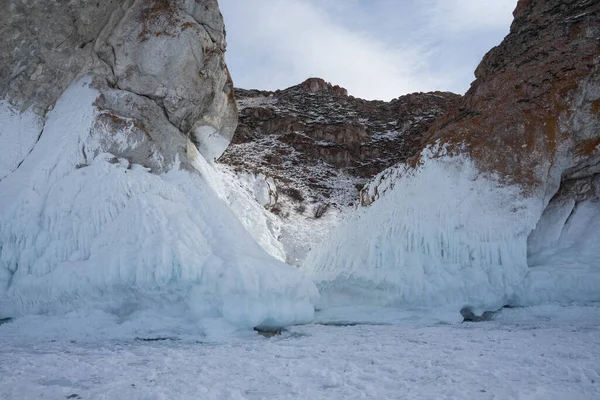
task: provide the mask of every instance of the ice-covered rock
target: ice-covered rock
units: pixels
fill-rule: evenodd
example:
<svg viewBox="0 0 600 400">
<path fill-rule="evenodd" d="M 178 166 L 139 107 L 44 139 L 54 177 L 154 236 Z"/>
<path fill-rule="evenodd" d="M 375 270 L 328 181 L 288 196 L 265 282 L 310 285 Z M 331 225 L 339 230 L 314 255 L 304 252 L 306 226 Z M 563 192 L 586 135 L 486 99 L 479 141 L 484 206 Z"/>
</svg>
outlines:
<svg viewBox="0 0 600 400">
<path fill-rule="evenodd" d="M 423 152 L 406 163 L 382 172 L 362 192 L 363 204 L 372 204 L 346 223 L 323 246 L 309 255 L 304 267 L 316 280 L 322 292 L 322 306 L 372 304 L 405 307 L 448 308 L 457 312 L 465 306 L 476 314 L 508 304 L 518 305 L 549 301 L 600 301 L 597 221 L 600 216 L 600 198 L 596 189 L 600 158 L 600 56 L 600 2 L 550 0 L 520 0 L 509 35 L 486 55 L 476 71 L 476 79 L 456 110 L 437 121 L 429 131 Z"/>
<path fill-rule="evenodd" d="M 149 308 L 166 310 L 170 313 L 198 319 L 221 318 L 236 326 L 278 326 L 309 321 L 312 317 L 314 300 L 317 295 L 314 285 L 292 268 L 266 255 L 198 173 L 173 165 L 168 172 L 158 175 L 143 166 L 107 152 L 104 143 L 95 138 L 95 119 L 101 112 L 93 104 L 100 94 L 85 79 L 76 82 L 64 93 L 48 116 L 41 138 L 20 167 L 0 182 L 0 244 L 0 315 L 4 318 L 28 313 L 63 312 L 79 308 L 100 308 L 124 315 Z M 82 153 L 98 155 L 85 161 Z M 192 166 L 204 159 L 191 159 Z M 129 132 L 119 132 L 126 139 Z"/>
<path fill-rule="evenodd" d="M 0 17 L 0 32 L 5 39 L 0 46 L 0 97 L 21 111 L 30 110 L 43 117 L 70 83 L 81 76 L 90 73 L 95 77 L 93 85 L 104 91 L 110 89 L 131 93 L 128 99 L 107 97 L 101 105 L 115 115 L 128 117 L 139 112 L 138 105 L 145 106 L 144 98 L 159 106 L 142 117 L 136 116 L 140 130 L 156 127 L 155 121 L 146 123 L 149 118 L 162 119 L 195 142 L 205 157 L 211 159 L 220 155 L 225 149 L 235 130 L 237 114 L 233 93 L 233 85 L 224 61 L 225 41 L 224 25 L 216 0 L 111 0 L 100 2 L 85 1 L 55 2 L 10 2 Z M 163 149 L 166 163 L 171 162 L 182 148 L 166 143 Z"/>
<path fill-rule="evenodd" d="M 319 247 L 308 255 L 303 267 L 317 283 L 321 291 L 321 308 L 367 305 L 453 310 L 457 313 L 465 307 L 476 313 L 500 308 L 508 302 L 527 274 L 527 238 L 541 211 L 541 205 L 520 197 L 520 187 L 503 185 L 496 179 L 482 175 L 468 157 L 431 157 L 438 149 L 427 149 L 422 156 L 422 164 L 416 168 L 401 166 L 384 171 L 386 181 L 394 182 L 393 186 L 368 208 L 359 209 L 356 214 L 336 228 L 337 234 L 332 235 Z"/>
<path fill-rule="evenodd" d="M 115 0 L 103 2 L 11 2 L 0 16 L 0 31 L 7 40 L 0 45 L 0 159 L 0 319 L 32 313 L 62 313 L 77 309 L 108 311 L 124 319 L 150 311 L 197 321 L 200 330 L 216 326 L 273 328 L 312 320 L 317 293 L 315 285 L 291 267 L 265 254 L 219 197 L 222 185 L 209 163 L 223 151 L 234 130 L 237 118 L 232 84 L 224 62 L 225 32 L 216 0 Z"/>
</svg>

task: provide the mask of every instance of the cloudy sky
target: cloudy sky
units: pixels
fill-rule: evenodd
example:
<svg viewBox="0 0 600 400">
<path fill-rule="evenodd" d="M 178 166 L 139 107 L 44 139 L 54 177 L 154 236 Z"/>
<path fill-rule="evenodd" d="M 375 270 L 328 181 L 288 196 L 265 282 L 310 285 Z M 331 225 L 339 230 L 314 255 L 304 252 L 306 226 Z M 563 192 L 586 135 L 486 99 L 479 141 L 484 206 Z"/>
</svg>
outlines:
<svg viewBox="0 0 600 400">
<path fill-rule="evenodd" d="M 388 100 L 414 91 L 445 90 L 464 93 L 474 78 L 473 71 L 485 53 L 500 42 L 508 32 L 517 0 L 219 0 L 227 28 L 228 48 L 226 58 L 236 86 L 244 88 L 281 89 L 297 84 L 309 77 L 318 77 L 347 88 L 352 95 L 363 98 Z"/>
</svg>

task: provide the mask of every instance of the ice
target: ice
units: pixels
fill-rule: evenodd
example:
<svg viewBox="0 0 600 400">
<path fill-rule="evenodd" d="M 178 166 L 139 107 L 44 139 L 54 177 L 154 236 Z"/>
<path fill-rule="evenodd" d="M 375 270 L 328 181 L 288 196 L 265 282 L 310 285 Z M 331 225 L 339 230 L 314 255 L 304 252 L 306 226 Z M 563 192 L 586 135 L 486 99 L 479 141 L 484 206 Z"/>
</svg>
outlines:
<svg viewBox="0 0 600 400">
<path fill-rule="evenodd" d="M 222 164 L 204 163 L 197 167 L 203 171 L 203 176 L 210 176 L 211 185 L 250 234 L 268 254 L 291 265 L 300 265 L 310 248 L 320 241 L 339 221 L 344 215 L 350 211 L 350 207 L 340 208 L 331 206 L 321 218 L 314 218 L 315 208 L 321 203 L 309 204 L 305 212 L 299 213 L 293 208 L 294 204 L 283 201 L 278 203 L 281 209 L 279 217 L 267 209 L 277 203 L 277 183 L 272 177 L 268 177 L 263 174 L 257 174 L 240 172 Z M 346 190 L 354 190 L 354 184 L 349 184 Z"/>
<path fill-rule="evenodd" d="M 330 238 L 308 256 L 303 268 L 316 282 L 321 292 L 320 308 L 359 306 L 387 306 L 410 309 L 460 312 L 463 307 L 467 307 L 477 314 L 487 310 L 495 310 L 506 304 L 523 282 L 528 272 L 527 255 L 527 238 L 540 216 L 543 206 L 542 202 L 523 197 L 518 187 L 502 185 L 492 176 L 481 175 L 471 161 L 463 156 L 449 156 L 433 157 L 428 149 L 422 154 L 422 164 L 415 169 L 401 166 L 382 172 L 374 181 L 378 188 L 370 187 L 371 193 L 379 193 L 379 199 L 343 223 Z"/>
<path fill-rule="evenodd" d="M 84 79 L 71 85 L 48 115 L 43 135 L 19 168 L 0 182 L 0 318 L 31 314 L 59 314 L 79 310 L 102 310 L 124 319 L 150 311 L 197 321 L 199 326 L 274 327 L 307 322 L 312 319 L 317 292 L 313 284 L 296 270 L 268 256 L 250 236 L 205 180 L 211 178 L 172 166 L 169 172 L 159 175 L 153 174 L 143 167 L 102 152 L 92 160 L 83 157 L 101 150 L 90 135 L 95 109 L 92 105 L 98 94 Z"/>
<path fill-rule="evenodd" d="M 600 301 L 600 203 L 587 200 L 576 205 L 572 199 L 552 203 L 545 211 L 529 239 L 529 258 L 530 270 L 524 285 L 515 298 L 514 303 L 520 305 L 540 304 L 546 302 L 579 302 Z"/>
<path fill-rule="evenodd" d="M 431 156 L 432 152 L 425 150 L 421 158 L 422 164 L 415 169 L 398 165 L 378 175 L 367 188 L 363 198 L 374 199 L 373 203 L 342 224 L 330 238 L 308 256 L 303 268 L 316 282 L 321 292 L 321 300 L 318 307 L 325 310 L 319 318 L 352 320 L 365 320 L 365 309 L 384 317 L 369 317 L 370 321 L 407 319 L 420 314 L 441 315 L 440 321 L 452 321 L 451 312 L 457 313 L 466 306 L 479 316 L 482 312 L 496 310 L 505 305 L 521 306 L 558 302 L 562 303 L 600 301 L 600 203 L 588 201 L 577 204 L 572 200 L 555 201 L 545 208 L 543 201 L 524 196 L 519 187 L 505 185 L 492 176 L 479 173 L 473 162 L 463 156 Z M 382 310 L 374 311 L 375 307 L 396 307 L 397 311 Z"/>
<path fill-rule="evenodd" d="M 218 195 L 225 202 L 236 217 L 261 247 L 270 255 L 285 263 L 286 253 L 282 244 L 278 239 L 281 233 L 281 225 L 278 219 L 263 207 L 269 202 L 269 188 L 274 186 L 273 178 L 267 178 L 263 175 L 243 174 L 238 175 L 222 165 L 206 162 L 199 157 L 196 166 L 202 172 L 203 176 L 208 177 L 207 181 Z"/>
<path fill-rule="evenodd" d="M 32 149 L 35 144 L 42 129 L 43 123 L 41 118 L 34 114 L 31 110 L 27 110 L 21 113 L 5 101 L 0 101 L 0 150 L 3 154 L 0 158 L 0 180 L 7 176 L 10 172 L 14 171 Z"/>
</svg>

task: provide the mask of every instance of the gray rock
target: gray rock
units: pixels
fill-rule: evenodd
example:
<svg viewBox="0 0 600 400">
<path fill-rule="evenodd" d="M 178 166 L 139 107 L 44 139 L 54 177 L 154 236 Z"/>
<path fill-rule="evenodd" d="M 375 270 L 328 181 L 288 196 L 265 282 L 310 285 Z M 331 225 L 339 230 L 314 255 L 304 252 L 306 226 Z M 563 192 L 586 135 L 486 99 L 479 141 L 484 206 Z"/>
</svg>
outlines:
<svg viewBox="0 0 600 400">
<path fill-rule="evenodd" d="M 233 96 L 233 85 L 224 61 L 225 41 L 224 25 L 216 0 L 109 0 L 103 1 L 71 0 L 66 2 L 50 0 L 41 2 L 10 1 L 0 18 L 0 33 L 3 39 L 0 49 L 0 99 L 22 110 L 32 109 L 37 115 L 44 116 L 71 82 L 84 75 L 92 75 L 94 85 L 102 94 L 96 101 L 99 113 L 91 135 L 99 136 L 102 147 L 95 152 L 105 151 L 149 167 L 155 172 L 165 171 L 178 158 L 186 165 L 188 138 L 196 145 L 204 157 L 211 160 L 223 153 L 237 126 L 237 111 Z M 111 132 L 126 132 L 128 146 L 115 143 Z"/>
</svg>

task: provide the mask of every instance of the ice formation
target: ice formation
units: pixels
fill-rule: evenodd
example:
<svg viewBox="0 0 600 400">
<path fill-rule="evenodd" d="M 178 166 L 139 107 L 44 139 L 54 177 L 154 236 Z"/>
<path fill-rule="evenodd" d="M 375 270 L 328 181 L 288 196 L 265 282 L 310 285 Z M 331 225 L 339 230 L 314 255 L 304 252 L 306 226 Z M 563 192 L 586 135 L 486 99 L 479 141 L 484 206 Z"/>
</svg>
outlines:
<svg viewBox="0 0 600 400">
<path fill-rule="evenodd" d="M 173 166 L 166 174 L 154 175 L 143 167 L 101 152 L 101 146 L 90 133 L 96 111 L 92 104 L 99 94 L 84 79 L 71 84 L 48 115 L 42 136 L 20 166 L 0 182 L 0 319 L 30 313 L 59 313 L 85 308 L 113 311 L 123 317 L 140 310 L 153 309 L 198 320 L 218 320 L 239 327 L 272 327 L 307 322 L 312 319 L 315 299 L 318 294 L 313 284 L 296 270 L 266 255 L 204 180 L 211 178 Z M 11 137 L 11 132 L 2 131 L 2 139 Z M 195 162 L 198 169 L 203 160 L 198 155 Z"/>
<path fill-rule="evenodd" d="M 600 245 L 597 233 L 600 229 L 600 211 L 597 203 L 588 201 L 576 206 L 573 201 L 550 205 L 545 211 L 543 201 L 523 196 L 519 187 L 502 185 L 492 176 L 479 173 L 474 163 L 464 156 L 431 157 L 429 150 L 424 150 L 422 164 L 415 169 L 399 165 L 378 175 L 367 190 L 369 196 L 377 200 L 341 225 L 334 235 L 307 258 L 304 269 L 316 282 L 321 292 L 321 308 L 340 307 L 391 306 L 406 310 L 412 309 L 457 312 L 466 306 L 477 314 L 507 305 L 529 305 L 547 302 L 600 301 Z"/>
<path fill-rule="evenodd" d="M 212 188 L 227 205 L 236 217 L 266 253 L 285 263 L 286 254 L 282 244 L 278 239 L 281 229 L 281 223 L 275 216 L 265 210 L 264 206 L 269 200 L 269 186 L 274 186 L 274 182 L 263 175 L 243 174 L 239 175 L 220 165 L 207 162 L 202 158 L 198 156 L 196 165 Z"/>
<path fill-rule="evenodd" d="M 15 109 L 6 101 L 0 101 L 0 148 L 2 152 L 0 159 L 0 180 L 16 169 L 32 149 L 35 144 L 42 129 L 43 124 L 40 118 L 30 110 L 21 113 Z"/>
<path fill-rule="evenodd" d="M 520 305 L 529 305 L 547 302 L 579 302 L 600 301 L 600 204 L 592 201 L 586 201 L 576 204 L 574 200 L 570 199 L 551 203 L 545 211 L 529 239 L 528 258 L 530 269 L 524 284 L 516 294 L 514 302 Z"/>
<path fill-rule="evenodd" d="M 354 211 L 349 207 L 342 208 L 332 207 L 320 218 L 313 218 L 315 208 L 321 203 L 309 204 L 305 213 L 299 214 L 289 203 L 281 201 L 282 196 L 278 188 L 278 182 L 271 177 L 260 174 L 238 172 L 225 165 L 201 161 L 202 165 L 198 167 L 204 175 L 210 177 L 209 181 L 211 185 L 250 234 L 266 252 L 274 257 L 291 265 L 300 265 L 309 250 L 331 231 L 347 213 Z M 281 207 L 280 218 L 266 208 L 277 204 Z M 349 185 L 348 191 L 353 190 L 355 186 Z"/>
<path fill-rule="evenodd" d="M 386 192 L 368 208 L 360 211 L 340 227 L 335 235 L 308 256 L 304 268 L 317 282 L 322 298 L 321 307 L 364 305 L 446 309 L 458 311 L 466 306 L 477 312 L 498 308 L 506 304 L 527 275 L 527 237 L 539 216 L 541 206 L 520 197 L 518 188 L 502 186 L 491 177 L 480 175 L 471 161 L 464 156 L 431 158 L 426 150 L 422 158 L 423 164 L 414 170 L 402 166 L 383 171 L 374 181 L 381 193 L 388 184 Z"/>
</svg>

